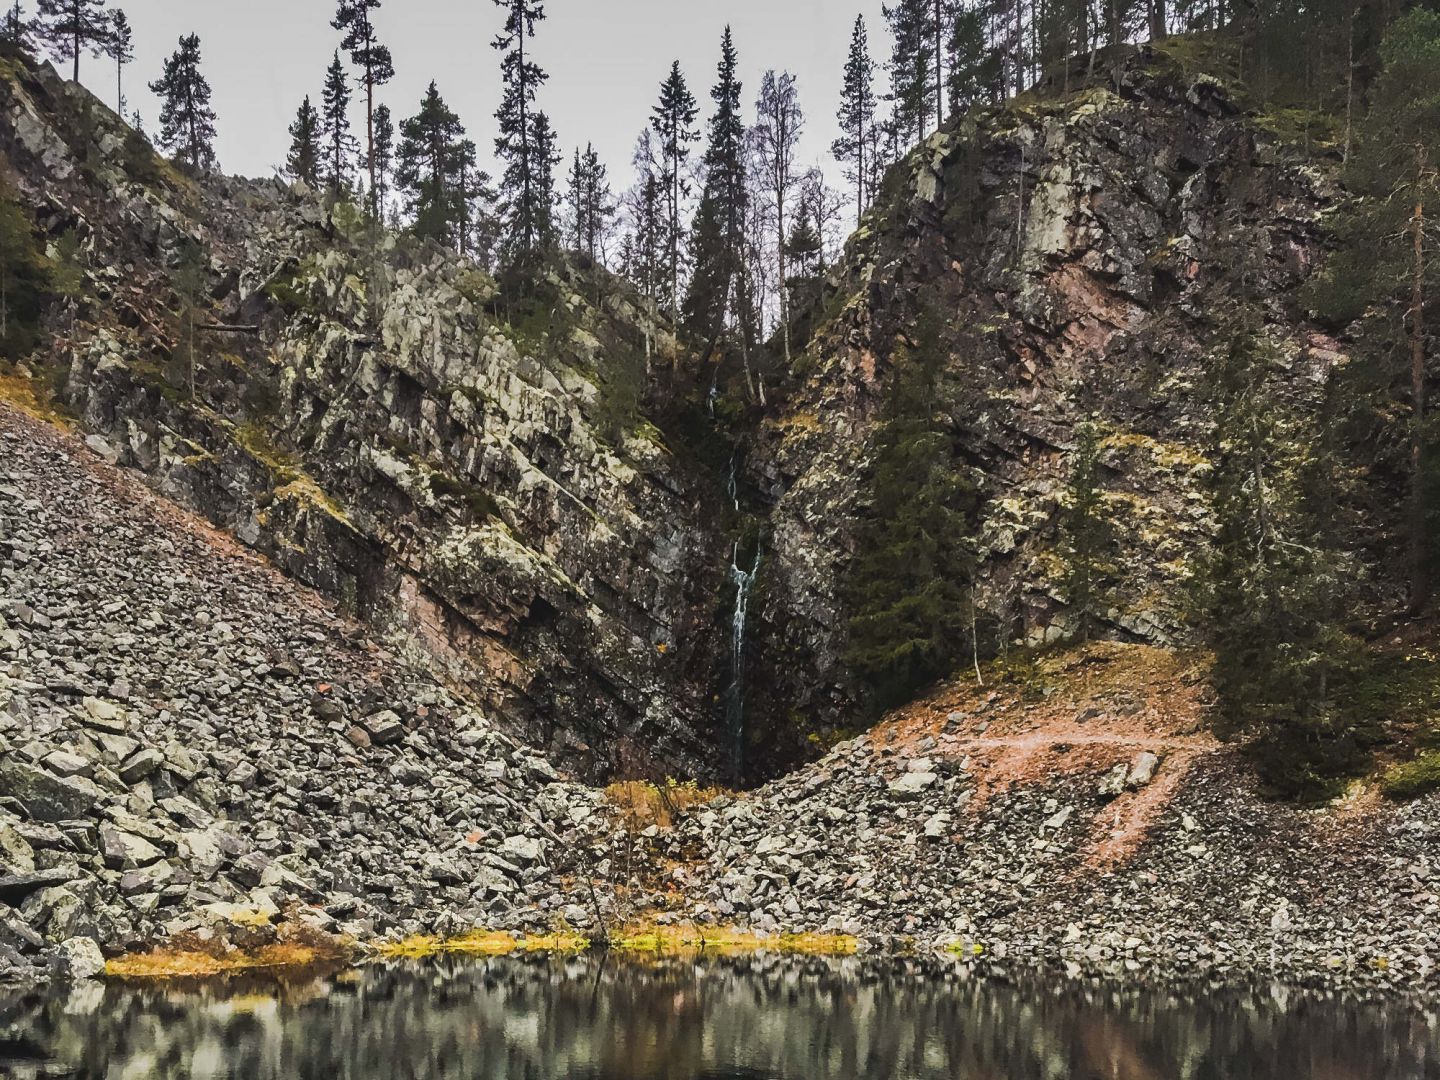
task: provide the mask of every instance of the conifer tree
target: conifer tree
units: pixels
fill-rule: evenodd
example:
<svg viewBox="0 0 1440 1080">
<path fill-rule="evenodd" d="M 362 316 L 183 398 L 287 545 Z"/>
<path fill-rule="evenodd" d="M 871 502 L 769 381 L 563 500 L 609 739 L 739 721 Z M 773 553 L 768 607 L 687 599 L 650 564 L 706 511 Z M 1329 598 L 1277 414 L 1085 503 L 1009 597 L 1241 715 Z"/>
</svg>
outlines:
<svg viewBox="0 0 1440 1080">
<path fill-rule="evenodd" d="M 1436 557 L 1429 493 L 1434 486 L 1428 406 L 1429 335 L 1426 328 L 1429 299 L 1440 282 L 1440 261 L 1434 257 L 1434 220 L 1440 193 L 1440 14 L 1416 8 L 1395 22 L 1380 48 L 1383 68 L 1373 87 L 1371 109 L 1359 132 L 1347 170 L 1348 185 L 1361 197 L 1340 221 L 1341 247 L 1311 291 L 1316 314 L 1342 322 L 1369 313 L 1361 343 L 1388 394 L 1405 397 L 1410 491 L 1406 525 L 1411 611 L 1418 614 L 1429 602 L 1431 566 Z M 1407 358 L 1403 376 L 1390 359 L 1397 354 Z M 1377 414 L 1394 415 L 1389 403 L 1376 405 Z"/>
<path fill-rule="evenodd" d="M 48 272 L 48 291 L 61 301 L 66 323 L 66 342 L 69 361 L 73 367 L 78 349 L 78 325 L 80 302 L 85 293 L 87 281 L 84 247 L 76 228 L 65 229 L 56 241 Z"/>
<path fill-rule="evenodd" d="M 180 246 L 177 265 L 172 277 L 178 303 L 179 338 L 177 354 L 185 368 L 190 400 L 195 402 L 197 395 L 197 374 L 199 363 L 199 324 L 205 310 L 207 294 L 207 259 L 203 247 L 193 239 L 186 238 Z"/>
<path fill-rule="evenodd" d="M 1062 526 L 1062 553 L 1064 564 L 1062 587 L 1071 609 L 1078 615 L 1080 641 L 1090 641 L 1096 621 L 1112 606 L 1106 584 L 1111 567 L 1108 556 L 1115 539 L 1108 512 L 1103 502 L 1101 447 L 1098 429 L 1092 420 L 1078 425 L 1076 445 L 1071 458 L 1071 471 L 1066 490 Z"/>
<path fill-rule="evenodd" d="M 735 332 L 748 361 L 748 349 L 755 336 L 752 288 L 747 272 L 745 253 L 749 195 L 745 157 L 746 133 L 740 106 L 742 87 L 737 75 L 738 60 L 730 27 L 725 27 L 717 81 L 710 94 L 717 107 L 709 123 L 709 137 L 704 159 L 705 183 L 692 231 L 691 249 L 694 269 L 684 308 L 684 322 L 697 339 L 706 343 L 707 360 L 728 330 Z"/>
<path fill-rule="evenodd" d="M 286 166 L 288 173 L 295 179 L 304 183 L 313 189 L 318 189 L 320 185 L 320 117 L 307 94 L 297 113 L 296 119 L 289 128 L 291 143 Z"/>
<path fill-rule="evenodd" d="M 538 90 L 548 77 L 527 54 L 526 43 L 534 37 L 536 23 L 545 18 L 542 0 L 493 0 L 507 12 L 504 26 L 491 45 L 502 54 L 501 68 L 504 91 L 497 117 L 500 132 L 495 142 L 496 155 L 506 166 L 499 188 L 505 220 L 507 253 L 520 264 L 528 260 L 552 238 L 552 226 L 554 145 L 548 119 L 539 124 L 535 106 Z M 550 147 L 542 149 L 537 143 L 542 136 L 550 139 Z"/>
<path fill-rule="evenodd" d="M 18 51 L 29 52 L 32 48 L 30 37 L 30 25 L 24 14 L 20 0 L 15 0 L 0 20 L 0 43 L 11 47 Z"/>
<path fill-rule="evenodd" d="M 535 174 L 533 189 L 537 250 L 543 251 L 553 246 L 559 237 L 555 215 L 558 202 L 558 192 L 555 169 L 563 160 L 558 143 L 558 138 L 550 124 L 548 114 L 539 111 L 533 114 L 532 129 L 533 163 Z"/>
<path fill-rule="evenodd" d="M 870 686 L 874 703 L 881 711 L 904 703 L 926 684 L 952 673 L 958 666 L 973 628 L 966 597 L 974 572 L 973 534 L 977 492 L 964 467 L 957 461 L 953 441 L 937 417 L 937 384 L 945 359 L 939 344 L 939 319 L 924 312 L 913 335 L 915 344 L 896 350 L 884 414 L 872 443 L 868 505 L 857 529 L 856 557 L 842 588 L 851 612 L 846 656 L 855 672 Z"/>
<path fill-rule="evenodd" d="M 351 165 L 358 151 L 358 145 L 350 132 L 349 109 L 352 95 L 347 75 L 337 50 L 327 71 L 323 93 L 321 119 L 321 136 L 325 162 L 323 178 L 329 189 L 331 198 L 338 199 L 350 190 Z"/>
<path fill-rule="evenodd" d="M 209 171 L 215 164 L 214 144 L 216 115 L 210 107 L 212 91 L 201 70 L 201 51 L 199 35 L 191 34 L 181 38 L 176 52 L 165 62 L 162 78 L 150 84 L 150 90 L 162 99 L 159 144 L 196 173 Z"/>
<path fill-rule="evenodd" d="M 934 46 L 936 35 L 933 0 L 898 0 L 893 6 L 883 6 L 882 10 L 889 21 L 893 39 L 892 59 L 890 63 L 891 95 L 896 123 L 916 143 L 923 141 L 926 135 L 936 89 L 937 59 Z"/>
<path fill-rule="evenodd" d="M 464 215 L 464 190 L 461 175 L 467 163 L 467 140 L 459 118 L 446 104 L 432 81 L 416 115 L 401 122 L 395 173 L 396 184 L 405 195 L 407 211 L 416 235 L 449 245 L 458 243 L 458 226 Z"/>
<path fill-rule="evenodd" d="M 0 180 L 0 357 L 13 361 L 21 358 L 34 347 L 44 295 L 50 285 L 47 267 L 30 219 Z"/>
<path fill-rule="evenodd" d="M 614 212 L 607 168 L 600 160 L 592 144 L 587 144 L 585 151 L 576 150 L 568 182 L 567 198 L 571 219 L 571 240 L 575 250 L 585 252 L 593 262 L 602 262 L 603 243 L 609 220 Z"/>
<path fill-rule="evenodd" d="M 967 7 L 956 12 L 953 18 L 947 47 L 949 62 L 947 93 L 951 112 L 959 112 L 971 106 L 994 100 L 1000 95 L 1001 65 L 999 51 L 990 43 L 984 11 L 977 7 Z M 1088 2 L 1082 5 L 1088 11 Z"/>
<path fill-rule="evenodd" d="M 875 65 L 870 53 L 866 26 L 863 15 L 857 16 L 845 68 L 841 102 L 838 117 L 842 134 L 832 145 L 832 156 L 848 167 L 845 175 L 855 187 L 857 221 L 862 218 L 867 205 L 870 154 L 876 119 L 876 102 L 873 82 Z"/>
<path fill-rule="evenodd" d="M 672 318 L 679 316 L 683 204 L 688 191 L 686 174 L 691 148 L 700 136 L 695 124 L 699 109 L 676 59 L 661 86 L 659 101 L 652 111 L 652 129 L 658 137 L 661 169 L 659 178 L 666 205 L 666 232 L 663 243 L 667 259 L 668 281 L 668 311 Z"/>
<path fill-rule="evenodd" d="M 72 80 L 79 82 L 80 55 L 88 49 L 95 56 L 101 55 L 110 39 L 112 24 L 105 0 L 38 0 L 38 16 L 34 28 L 37 35 L 57 59 L 72 62 Z"/>
<path fill-rule="evenodd" d="M 795 76 L 787 72 L 777 73 L 772 70 L 764 74 L 757 104 L 757 121 L 752 133 L 759 170 L 763 178 L 763 192 L 773 233 L 773 241 L 770 246 L 776 262 L 783 353 L 787 366 L 790 361 L 790 315 L 787 284 L 786 243 L 788 236 L 792 198 L 802 178 L 797 169 L 796 161 L 804 120 L 799 101 Z"/>
<path fill-rule="evenodd" d="M 461 144 L 459 182 L 461 214 L 459 225 L 459 249 L 461 254 L 470 256 L 487 266 L 492 264 L 499 239 L 499 227 L 494 212 L 496 196 L 491 175 L 477 167 L 477 148 L 472 141 L 466 140 Z"/>
<path fill-rule="evenodd" d="M 351 60 L 361 71 L 361 80 L 366 96 L 366 164 L 372 213 L 379 207 L 378 194 L 381 189 L 377 174 L 376 147 L 376 118 L 375 89 L 389 82 L 394 76 L 393 58 L 389 48 L 377 42 L 371 13 L 381 6 L 382 0 L 338 0 L 337 14 L 332 22 L 332 27 L 345 33 L 341 47 L 349 53 Z"/>
<path fill-rule="evenodd" d="M 126 14 L 122 9 L 115 9 L 112 14 L 111 34 L 106 44 L 106 54 L 116 63 L 117 79 L 117 115 L 123 119 L 125 115 L 125 103 L 123 79 L 124 67 L 134 59 L 133 31 Z"/>
<path fill-rule="evenodd" d="M 376 214 L 382 217 L 389 198 L 395 161 L 395 129 L 390 108 L 383 104 L 376 107 L 373 116 L 373 157 L 375 193 L 374 205 Z"/>
<path fill-rule="evenodd" d="M 1198 577 L 1202 627 L 1215 654 L 1213 677 L 1217 694 L 1216 729 L 1224 737 L 1240 734 L 1256 736 L 1259 764 L 1267 779 L 1285 795 L 1320 794 L 1354 759 L 1353 734 L 1336 702 L 1351 650 L 1339 621 L 1345 607 L 1341 585 L 1346 576 L 1334 543 L 1336 482 L 1325 432 L 1281 411 L 1277 395 L 1266 387 L 1266 374 L 1278 361 L 1254 314 L 1242 310 L 1227 317 L 1234 329 L 1212 360 L 1211 393 L 1216 415 L 1211 482 L 1217 533 Z"/>
</svg>

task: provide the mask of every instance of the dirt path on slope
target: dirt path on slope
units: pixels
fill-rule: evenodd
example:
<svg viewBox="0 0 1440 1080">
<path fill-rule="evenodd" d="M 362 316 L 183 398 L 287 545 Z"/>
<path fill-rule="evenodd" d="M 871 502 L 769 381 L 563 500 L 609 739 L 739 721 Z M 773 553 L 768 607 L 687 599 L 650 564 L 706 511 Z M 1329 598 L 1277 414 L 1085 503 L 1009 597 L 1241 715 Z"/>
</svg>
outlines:
<svg viewBox="0 0 1440 1080">
<path fill-rule="evenodd" d="M 895 713 L 869 737 L 874 744 L 898 755 L 929 756 L 960 762 L 976 783 L 965 812 L 973 819 L 996 797 L 1013 788 L 1044 785 L 1058 776 L 1089 775 L 1098 788 L 1105 777 L 1122 766 L 1128 769 L 1147 751 L 1160 760 L 1152 779 L 1141 787 L 1126 789 L 1100 810 L 1085 844 L 1084 872 L 1106 872 L 1131 858 L 1180 793 L 1194 765 L 1206 757 L 1231 753 L 1205 731 L 1207 687 L 1193 659 L 1148 646 L 1099 643 L 1043 660 L 1021 678 L 983 688 L 970 681 L 947 686 L 934 697 Z"/>
</svg>

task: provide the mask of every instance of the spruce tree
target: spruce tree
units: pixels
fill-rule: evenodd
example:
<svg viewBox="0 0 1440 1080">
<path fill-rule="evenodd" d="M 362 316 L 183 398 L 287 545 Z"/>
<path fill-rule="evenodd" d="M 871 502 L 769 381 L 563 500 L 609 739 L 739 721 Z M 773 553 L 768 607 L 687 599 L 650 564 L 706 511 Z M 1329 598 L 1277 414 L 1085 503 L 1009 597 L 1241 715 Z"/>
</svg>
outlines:
<svg viewBox="0 0 1440 1080">
<path fill-rule="evenodd" d="M 570 214 L 571 236 L 573 249 L 586 253 L 592 262 L 599 263 L 602 258 L 603 239 L 611 216 L 614 211 L 607 170 L 591 143 L 584 151 L 576 150 L 568 181 L 567 200 Z"/>
<path fill-rule="evenodd" d="M 110 39 L 112 24 L 105 0 L 38 0 L 38 16 L 34 29 L 40 41 L 46 45 L 57 59 L 72 62 L 72 80 L 79 82 L 80 55 L 88 49 L 95 56 L 101 55 Z"/>
<path fill-rule="evenodd" d="M 1233 330 L 1212 361 L 1211 392 L 1215 413 L 1211 484 L 1217 530 L 1210 551 L 1199 572 L 1200 624 L 1214 653 L 1215 727 L 1221 736 L 1253 735 L 1261 771 L 1275 788 L 1287 796 L 1323 794 L 1356 757 L 1354 734 L 1337 702 L 1353 649 L 1339 621 L 1346 606 L 1342 586 L 1347 576 L 1335 544 L 1334 474 L 1326 431 L 1308 418 L 1285 414 L 1266 376 L 1279 360 L 1252 312 L 1226 313 Z"/>
<path fill-rule="evenodd" d="M 382 0 L 338 0 L 337 14 L 332 22 L 332 27 L 345 33 L 341 47 L 349 53 L 351 60 L 362 72 L 361 80 L 366 96 L 366 165 L 369 182 L 371 212 L 377 212 L 380 186 L 376 156 L 377 147 L 375 89 L 388 83 L 394 76 L 393 58 L 389 48 L 378 43 L 371 14 L 381 6 Z"/>
<path fill-rule="evenodd" d="M 491 175 L 477 166 L 477 149 L 473 141 L 465 140 L 461 145 L 459 153 L 460 164 L 459 183 L 461 217 L 458 227 L 460 254 L 472 257 L 483 265 L 492 265 L 499 238 L 499 226 L 494 213 L 496 198 Z"/>
<path fill-rule="evenodd" d="M 1071 456 L 1071 469 L 1064 500 L 1061 549 L 1064 565 L 1061 586 L 1071 610 L 1078 616 L 1078 636 L 1081 641 L 1090 641 L 1097 620 L 1105 615 L 1112 603 L 1107 586 L 1112 567 L 1109 556 L 1116 539 L 1103 498 L 1101 446 L 1098 428 L 1092 420 L 1078 424 L 1076 445 Z"/>
<path fill-rule="evenodd" d="M 659 101 L 652 111 L 651 128 L 659 138 L 661 161 L 660 181 L 666 205 L 666 233 L 663 239 L 668 275 L 668 311 L 673 319 L 679 316 L 682 233 L 682 212 L 688 189 L 686 174 L 691 148 L 700 136 L 695 124 L 699 108 L 687 84 L 677 59 L 661 86 Z"/>
<path fill-rule="evenodd" d="M 33 46 L 30 37 L 30 23 L 25 17 L 20 0 L 15 0 L 0 20 L 0 43 L 18 52 L 30 52 Z"/>
<path fill-rule="evenodd" d="M 890 63 L 891 99 L 897 126 L 918 144 L 926 137 L 936 87 L 935 78 L 938 69 L 934 47 L 936 35 L 932 0 L 898 0 L 893 6 L 883 6 L 882 10 L 889 21 L 893 39 L 892 58 Z"/>
<path fill-rule="evenodd" d="M 349 109 L 352 95 L 347 75 L 337 50 L 327 71 L 323 93 L 320 130 L 324 156 L 323 178 L 329 189 L 331 198 L 337 200 L 350 190 L 351 165 L 358 151 L 358 145 L 350 132 Z"/>
<path fill-rule="evenodd" d="M 320 117 L 307 94 L 297 113 L 296 119 L 290 127 L 291 145 L 286 164 L 287 171 L 291 177 L 318 191 L 320 184 Z"/>
<path fill-rule="evenodd" d="M 938 413 L 937 383 L 946 358 L 939 344 L 940 321 L 928 312 L 921 317 L 914 333 L 915 344 L 896 350 L 883 418 L 874 436 L 867 473 L 869 498 L 857 529 L 855 557 L 841 589 L 849 608 L 847 660 L 871 690 L 873 704 L 882 710 L 904 704 L 927 684 L 954 672 L 965 654 L 973 622 L 967 601 L 975 564 L 973 539 L 977 492 Z"/>
<path fill-rule="evenodd" d="M 12 361 L 20 359 L 35 347 L 45 292 L 50 288 L 47 266 L 30 218 L 0 180 L 0 357 Z"/>
<path fill-rule="evenodd" d="M 951 112 L 958 112 L 977 104 L 993 101 L 1000 95 L 1001 65 L 999 51 L 990 43 L 984 11 L 970 6 L 957 12 L 952 22 L 948 44 L 949 70 L 947 93 Z"/>
<path fill-rule="evenodd" d="M 544 251 L 554 246 L 558 239 L 556 212 L 559 197 L 555 169 L 563 160 L 556 135 L 545 112 L 539 110 L 533 114 L 531 141 L 533 149 L 532 163 L 534 168 L 533 194 L 537 250 Z"/>
<path fill-rule="evenodd" d="M 537 135 L 552 136 L 547 119 L 542 126 L 537 121 L 535 106 L 538 89 L 548 77 L 527 54 L 526 43 L 534 37 L 536 23 L 545 18 L 542 0 L 493 0 L 507 12 L 504 27 L 491 44 L 502 56 L 503 99 L 496 115 L 500 131 L 495 143 L 496 156 L 506 165 L 499 190 L 505 219 L 507 254 L 518 263 L 526 262 L 551 239 L 553 194 L 553 137 L 547 149 L 537 146 Z"/>
<path fill-rule="evenodd" d="M 214 167 L 215 112 L 210 108 L 212 91 L 201 70 L 201 51 L 199 35 L 191 34 L 181 38 L 176 52 L 165 62 L 162 78 L 150 84 L 150 90 L 162 99 L 159 143 L 195 173 L 207 172 Z"/>
<path fill-rule="evenodd" d="M 197 400 L 197 375 L 199 363 L 199 324 L 205 312 L 208 289 L 207 258 L 203 247 L 196 241 L 187 237 L 180 246 L 177 264 L 172 278 L 178 304 L 177 316 L 179 327 L 177 357 L 184 365 L 190 400 Z"/>
<path fill-rule="evenodd" d="M 395 173 L 396 184 L 405 197 L 406 209 L 416 235 L 452 246 L 458 242 L 458 226 L 464 215 L 464 193 L 461 175 L 467 161 L 467 140 L 459 118 L 446 104 L 432 81 L 416 115 L 401 122 Z"/>
<path fill-rule="evenodd" d="M 832 143 L 832 154 L 838 161 L 848 166 L 845 175 L 855 187 L 857 222 L 862 218 L 867 205 L 869 171 L 867 158 L 874 132 L 876 104 L 873 82 L 875 65 L 869 50 L 867 31 L 863 16 L 857 16 L 847 59 L 838 118 L 842 135 Z"/>
<path fill-rule="evenodd" d="M 767 203 L 768 219 L 773 231 L 770 247 L 776 262 L 780 325 L 785 362 L 790 363 L 790 314 L 788 297 L 786 248 L 792 200 L 801 179 L 796 162 L 804 120 L 799 101 L 795 77 L 786 71 L 778 74 L 772 70 L 764 74 L 757 104 L 757 119 L 752 134 L 758 168 L 763 179 L 762 192 Z"/>
<path fill-rule="evenodd" d="M 704 159 L 705 183 L 692 231 L 691 250 L 694 269 L 684 307 L 684 323 L 697 340 L 705 343 L 708 360 L 728 330 L 736 333 L 744 351 L 754 339 L 753 300 L 745 259 L 746 225 L 749 208 L 748 178 L 745 161 L 746 133 L 740 106 L 742 87 L 737 75 L 738 59 L 729 25 L 724 32 L 717 81 L 710 93 L 717 107 L 709 123 L 709 137 Z"/>
<path fill-rule="evenodd" d="M 373 117 L 373 161 L 375 190 L 374 207 L 377 215 L 383 218 L 390 191 L 395 162 L 395 129 L 391 111 L 387 105 L 376 106 Z"/>
<path fill-rule="evenodd" d="M 1408 445 L 1409 501 L 1406 524 L 1411 611 L 1418 614 L 1429 602 L 1431 569 L 1437 554 L 1429 495 L 1434 486 L 1428 401 L 1429 342 L 1427 308 L 1440 279 L 1440 261 L 1434 257 L 1434 225 L 1440 193 L 1440 14 L 1416 8 L 1394 23 L 1381 46 L 1382 70 L 1371 92 L 1371 109 L 1359 131 L 1345 177 L 1359 198 L 1339 219 L 1340 248 L 1309 292 L 1316 314 L 1340 323 L 1365 315 L 1360 349 L 1389 400 L 1371 406 L 1378 416 L 1393 417 L 1402 403 L 1407 416 L 1405 438 Z M 1405 357 L 1403 368 L 1392 361 L 1396 355 Z"/>
<path fill-rule="evenodd" d="M 116 63 L 117 81 L 117 115 L 123 119 L 125 115 L 125 102 L 123 80 L 124 67 L 134 59 L 133 31 L 126 14 L 123 10 L 117 9 L 113 11 L 110 37 L 106 44 L 106 54 Z"/>
</svg>

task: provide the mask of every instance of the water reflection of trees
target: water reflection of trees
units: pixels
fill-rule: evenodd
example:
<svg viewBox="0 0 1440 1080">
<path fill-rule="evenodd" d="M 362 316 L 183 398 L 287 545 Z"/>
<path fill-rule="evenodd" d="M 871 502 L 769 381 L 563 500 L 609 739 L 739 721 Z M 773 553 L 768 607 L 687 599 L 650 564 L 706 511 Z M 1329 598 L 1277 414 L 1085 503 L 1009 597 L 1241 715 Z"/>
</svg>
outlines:
<svg viewBox="0 0 1440 1080">
<path fill-rule="evenodd" d="M 242 1076 L 256 1080 L 389 1080 L 393 1078 L 680 1080 L 750 1077 L 924 1078 L 1074 1080 L 1278 1080 L 1440 1076 L 1434 1014 L 1394 1007 L 1387 1009 L 1266 991 L 1210 996 L 1071 985 L 1003 986 L 972 979 L 956 969 L 915 963 L 749 957 L 698 964 L 677 960 L 640 964 L 590 958 L 456 959 L 384 965 L 273 987 L 250 984 L 166 989 L 80 988 L 68 996 L 6 1003 L 0 1010 L 0 1039 L 25 1037 L 86 1077 L 194 1078 Z"/>
</svg>

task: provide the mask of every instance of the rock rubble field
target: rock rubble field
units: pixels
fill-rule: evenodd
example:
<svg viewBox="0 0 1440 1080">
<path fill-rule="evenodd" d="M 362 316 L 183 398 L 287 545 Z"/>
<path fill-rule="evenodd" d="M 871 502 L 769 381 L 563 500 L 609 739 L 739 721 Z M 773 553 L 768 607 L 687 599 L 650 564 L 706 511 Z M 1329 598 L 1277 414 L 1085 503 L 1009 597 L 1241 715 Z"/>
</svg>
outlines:
<svg viewBox="0 0 1440 1080">
<path fill-rule="evenodd" d="M 1127 977 L 1274 978 L 1289 982 L 1434 991 L 1439 904 L 1433 867 L 1440 820 L 1433 798 L 1397 807 L 1363 793 L 1320 810 L 1264 802 L 1230 750 L 1203 735 L 1204 684 L 1176 655 L 1143 646 L 1099 645 L 1055 656 L 996 686 L 957 685 L 785 778 L 746 795 L 721 794 L 662 823 L 628 820 L 602 791 L 568 781 L 398 650 L 381 648 L 325 601 L 107 462 L 103 448 L 0 404 L 0 979 L 95 976 L 107 958 L 221 924 L 293 922 L 367 943 L 419 934 L 570 929 L 593 935 L 628 922 L 852 933 L 870 950 L 947 948 L 978 967 L 1046 967 Z"/>
</svg>

